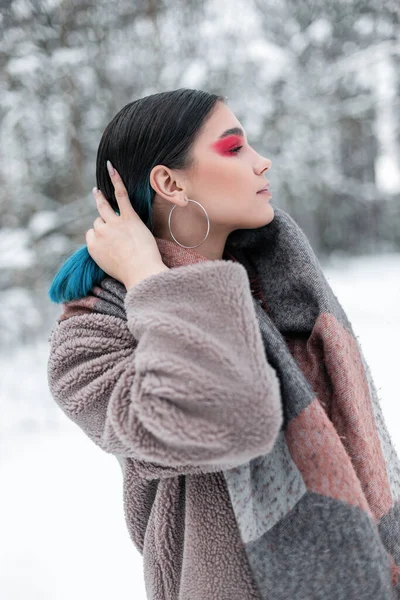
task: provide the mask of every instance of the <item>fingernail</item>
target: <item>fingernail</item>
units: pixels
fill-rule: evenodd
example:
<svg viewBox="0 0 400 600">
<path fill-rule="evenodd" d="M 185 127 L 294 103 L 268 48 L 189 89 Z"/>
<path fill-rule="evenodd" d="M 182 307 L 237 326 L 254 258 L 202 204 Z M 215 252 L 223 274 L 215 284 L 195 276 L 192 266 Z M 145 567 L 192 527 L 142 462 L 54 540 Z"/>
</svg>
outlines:
<svg viewBox="0 0 400 600">
<path fill-rule="evenodd" d="M 107 162 L 107 168 L 110 175 L 111 176 L 113 176 L 115 172 L 113 167 L 110 161 L 108 159 Z"/>
</svg>

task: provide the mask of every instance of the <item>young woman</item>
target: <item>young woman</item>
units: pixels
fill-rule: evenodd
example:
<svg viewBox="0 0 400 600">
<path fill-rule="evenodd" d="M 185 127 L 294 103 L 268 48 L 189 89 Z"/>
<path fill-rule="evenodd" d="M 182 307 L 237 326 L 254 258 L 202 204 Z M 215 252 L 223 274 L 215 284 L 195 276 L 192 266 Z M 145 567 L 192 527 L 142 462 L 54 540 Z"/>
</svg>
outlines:
<svg viewBox="0 0 400 600">
<path fill-rule="evenodd" d="M 399 555 L 398 532 L 399 462 L 385 427 L 370 372 L 345 313 L 330 288 L 303 232 L 288 214 L 272 206 L 265 174 L 272 162 L 253 150 L 239 121 L 221 97 L 199 90 L 182 89 L 146 97 L 126 105 L 105 128 L 98 151 L 96 200 L 99 216 L 85 235 L 87 244 L 66 261 L 52 283 L 50 298 L 64 308 L 50 336 L 49 385 L 55 399 L 67 416 L 79 425 L 96 444 L 119 459 L 124 477 L 124 510 L 131 539 L 143 557 L 146 591 L 150 600 L 338 599 L 343 598 L 383 599 L 396 597 Z"/>
</svg>

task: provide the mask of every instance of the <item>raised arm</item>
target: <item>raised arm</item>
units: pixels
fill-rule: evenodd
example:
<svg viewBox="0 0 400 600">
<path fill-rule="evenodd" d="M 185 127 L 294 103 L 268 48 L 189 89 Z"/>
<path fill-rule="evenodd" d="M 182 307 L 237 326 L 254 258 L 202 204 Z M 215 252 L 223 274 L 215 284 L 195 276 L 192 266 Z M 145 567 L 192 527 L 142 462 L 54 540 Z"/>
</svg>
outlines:
<svg viewBox="0 0 400 600">
<path fill-rule="evenodd" d="M 241 464 L 272 449 L 283 421 L 279 380 L 274 369 L 267 361 L 255 313 L 246 270 L 241 264 L 219 259 L 176 268 L 150 276 L 128 289 L 124 301 L 127 320 L 98 312 L 76 315 L 59 322 L 52 332 L 48 365 L 48 381 L 53 397 L 68 417 L 79 425 L 104 451 L 151 463 L 162 474 L 203 472 L 221 470 Z"/>
</svg>

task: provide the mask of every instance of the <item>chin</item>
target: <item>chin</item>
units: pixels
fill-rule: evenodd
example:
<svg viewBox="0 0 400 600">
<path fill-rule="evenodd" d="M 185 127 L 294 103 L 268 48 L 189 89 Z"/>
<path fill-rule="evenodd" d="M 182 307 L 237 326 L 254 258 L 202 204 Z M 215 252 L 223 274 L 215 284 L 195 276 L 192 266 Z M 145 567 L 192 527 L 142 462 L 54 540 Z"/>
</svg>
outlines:
<svg viewBox="0 0 400 600">
<path fill-rule="evenodd" d="M 258 228 L 266 225 L 273 220 L 275 215 L 273 206 L 268 202 L 264 210 L 258 212 L 258 214 L 253 216 L 255 217 L 251 219 L 251 224 L 247 225 L 246 224 L 246 228 Z"/>
<path fill-rule="evenodd" d="M 274 208 L 269 202 L 261 209 L 258 206 L 257 211 L 252 212 L 248 211 L 245 218 L 243 218 L 236 222 L 232 230 L 233 231 L 237 229 L 253 229 L 260 228 L 270 223 L 274 219 L 275 215 Z"/>
</svg>

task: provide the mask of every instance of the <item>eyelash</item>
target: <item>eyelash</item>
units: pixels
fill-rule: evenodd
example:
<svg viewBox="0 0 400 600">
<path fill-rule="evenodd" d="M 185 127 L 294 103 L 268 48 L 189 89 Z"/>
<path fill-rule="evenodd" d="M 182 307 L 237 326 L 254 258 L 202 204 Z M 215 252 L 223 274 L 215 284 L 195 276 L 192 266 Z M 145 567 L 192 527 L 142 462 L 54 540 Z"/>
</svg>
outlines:
<svg viewBox="0 0 400 600">
<path fill-rule="evenodd" d="M 243 146 L 239 146 L 235 148 L 228 151 L 231 153 L 237 154 L 239 151 Z"/>
</svg>

